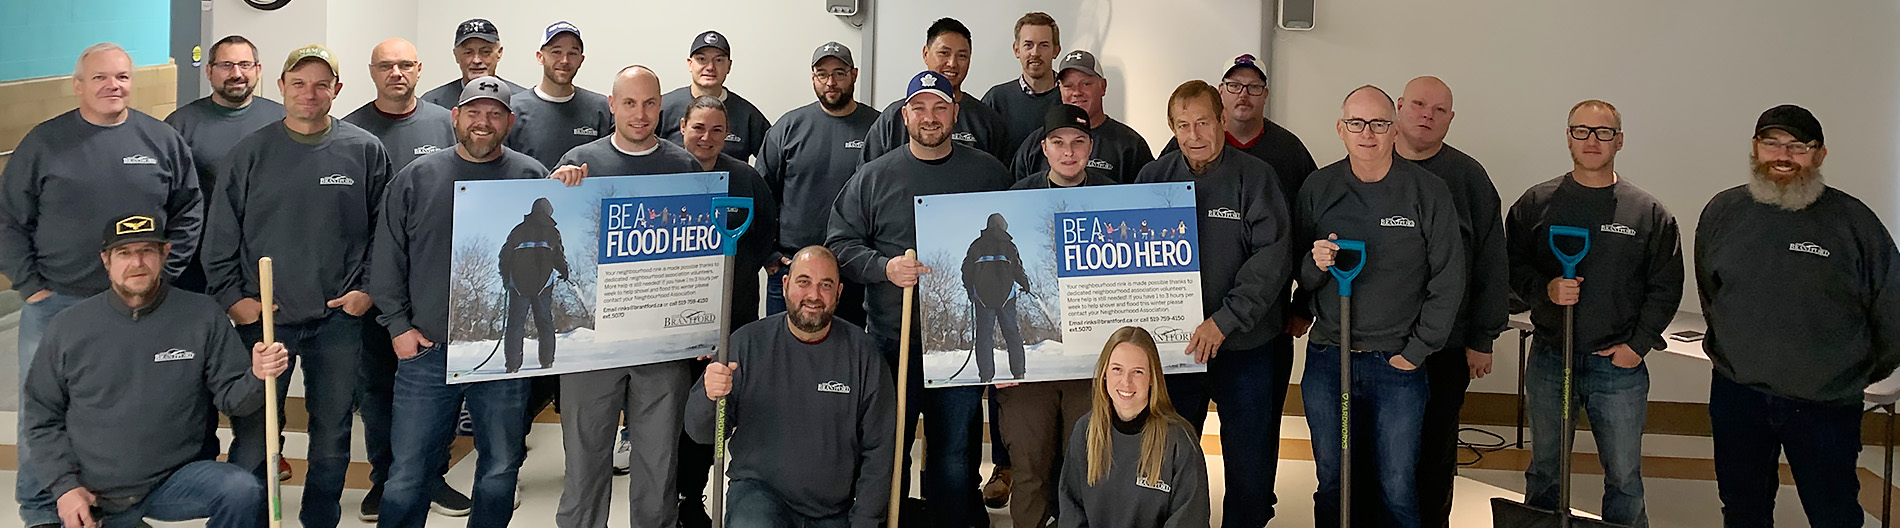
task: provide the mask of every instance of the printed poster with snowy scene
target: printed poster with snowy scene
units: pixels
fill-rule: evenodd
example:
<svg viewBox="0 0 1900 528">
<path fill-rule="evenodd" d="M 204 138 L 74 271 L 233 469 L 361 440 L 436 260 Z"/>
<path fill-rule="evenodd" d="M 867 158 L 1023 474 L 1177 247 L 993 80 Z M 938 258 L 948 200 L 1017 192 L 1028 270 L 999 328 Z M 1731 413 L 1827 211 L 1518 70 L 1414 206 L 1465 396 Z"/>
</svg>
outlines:
<svg viewBox="0 0 1900 528">
<path fill-rule="evenodd" d="M 919 197 L 915 206 L 919 259 L 934 271 L 922 276 L 918 289 L 926 388 L 1092 378 L 1095 363 L 1108 336 L 1121 326 L 1143 326 L 1157 338 L 1165 373 L 1201 372 L 1206 369 L 1184 353 L 1191 330 L 1203 320 L 1193 183 L 1163 183 L 1058 189 L 1024 190 Z"/>
<path fill-rule="evenodd" d="M 716 343 L 725 300 L 720 297 L 724 273 L 720 235 L 715 223 L 728 215 L 711 212 L 711 199 L 727 195 L 726 172 L 639 176 L 588 177 L 581 186 L 568 187 L 552 179 L 457 182 L 449 292 L 448 383 L 465 383 L 578 372 L 691 358 L 709 354 Z"/>
</svg>

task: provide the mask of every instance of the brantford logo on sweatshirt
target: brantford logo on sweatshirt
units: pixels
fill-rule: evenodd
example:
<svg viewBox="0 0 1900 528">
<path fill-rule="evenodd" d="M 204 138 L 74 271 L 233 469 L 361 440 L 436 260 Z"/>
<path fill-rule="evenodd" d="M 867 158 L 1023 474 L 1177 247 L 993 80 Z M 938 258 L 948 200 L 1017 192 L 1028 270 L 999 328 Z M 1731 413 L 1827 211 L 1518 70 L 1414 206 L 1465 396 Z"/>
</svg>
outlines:
<svg viewBox="0 0 1900 528">
<path fill-rule="evenodd" d="M 1240 213 L 1233 209 L 1225 207 L 1214 208 L 1206 211 L 1206 216 L 1210 218 L 1233 220 L 1241 220 Z"/>
<path fill-rule="evenodd" d="M 1633 237 L 1638 235 L 1634 229 L 1619 223 L 1612 223 L 1600 225 L 1600 232 L 1620 234 Z"/>
<path fill-rule="evenodd" d="M 1788 250 L 1795 252 L 1807 253 L 1823 257 L 1830 257 L 1832 252 L 1812 242 L 1790 243 Z"/>
<path fill-rule="evenodd" d="M 951 140 L 960 142 L 971 143 L 975 143 L 977 140 L 973 134 L 969 132 L 954 132 L 950 137 Z"/>
<path fill-rule="evenodd" d="M 419 156 L 428 154 L 443 150 L 445 148 L 426 144 L 418 146 L 413 149 L 413 154 Z"/>
<path fill-rule="evenodd" d="M 842 394 L 851 394 L 851 387 L 842 383 L 834 380 L 817 384 L 817 391 L 820 392 Z"/>
<path fill-rule="evenodd" d="M 739 143 L 743 143 L 744 139 L 736 134 L 729 133 L 725 140 L 726 142 Z"/>
<path fill-rule="evenodd" d="M 1086 167 L 1112 171 L 1115 170 L 1114 165 L 1104 160 L 1096 159 L 1089 159 Z"/>
<path fill-rule="evenodd" d="M 132 156 L 124 157 L 122 160 L 123 164 L 128 165 L 155 165 L 159 162 L 155 158 L 144 155 L 134 155 Z"/>
<path fill-rule="evenodd" d="M 158 353 L 154 355 L 154 363 L 158 363 L 174 361 L 190 360 L 195 358 L 195 354 L 191 351 L 176 348 L 172 348 L 164 352 Z"/>
<path fill-rule="evenodd" d="M 1157 481 L 1152 484 L 1144 477 L 1138 477 L 1134 483 L 1140 487 L 1160 491 L 1164 493 L 1171 493 L 1172 489 L 1170 485 L 1164 481 Z"/>
<path fill-rule="evenodd" d="M 581 126 L 583 127 L 578 127 L 572 130 L 572 135 L 585 136 L 593 136 L 598 137 L 599 135 L 598 131 L 593 127 Z"/>
<path fill-rule="evenodd" d="M 353 185 L 357 182 L 351 178 L 340 174 L 333 174 L 319 179 L 319 185 Z"/>
<path fill-rule="evenodd" d="M 848 149 L 863 149 L 865 144 L 863 140 L 851 140 L 844 143 L 843 148 Z"/>
<path fill-rule="evenodd" d="M 1414 220 L 1398 215 L 1394 215 L 1380 220 L 1379 225 L 1382 227 L 1392 227 L 1415 228 L 1416 224 Z"/>
</svg>

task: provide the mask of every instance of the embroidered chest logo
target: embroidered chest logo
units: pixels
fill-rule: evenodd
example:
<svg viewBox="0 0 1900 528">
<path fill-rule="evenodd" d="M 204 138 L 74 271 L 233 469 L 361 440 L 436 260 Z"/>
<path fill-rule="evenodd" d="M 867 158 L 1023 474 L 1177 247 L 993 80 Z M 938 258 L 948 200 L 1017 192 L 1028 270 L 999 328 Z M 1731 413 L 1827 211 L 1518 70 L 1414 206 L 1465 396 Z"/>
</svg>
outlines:
<svg viewBox="0 0 1900 528">
<path fill-rule="evenodd" d="M 341 185 L 348 186 L 357 183 L 352 178 L 339 174 L 334 174 L 319 179 L 319 185 Z"/>
<path fill-rule="evenodd" d="M 1233 209 L 1225 207 L 1218 208 L 1207 210 L 1206 215 L 1209 218 L 1233 220 L 1241 220 L 1240 213 Z"/>
<path fill-rule="evenodd" d="M 583 127 L 578 127 L 572 130 L 572 135 L 589 136 L 599 136 L 598 132 L 594 127 L 581 126 Z"/>
<path fill-rule="evenodd" d="M 852 140 L 844 143 L 843 148 L 848 149 L 863 149 L 865 144 L 863 140 Z"/>
<path fill-rule="evenodd" d="M 1114 165 L 1104 160 L 1096 159 L 1091 159 L 1086 163 L 1087 167 L 1092 168 L 1111 171 L 1115 169 Z"/>
<path fill-rule="evenodd" d="M 1832 252 L 1812 242 L 1800 242 L 1798 243 L 1791 243 L 1788 248 L 1790 251 L 1813 254 L 1822 257 L 1830 257 Z"/>
<path fill-rule="evenodd" d="M 951 136 L 951 140 L 960 142 L 973 144 L 977 141 L 975 136 L 971 133 L 967 132 L 954 132 Z"/>
<path fill-rule="evenodd" d="M 190 360 L 195 358 L 195 353 L 191 351 L 176 348 L 172 348 L 164 352 L 158 353 L 154 355 L 154 363 L 158 363 L 176 361 Z"/>
<path fill-rule="evenodd" d="M 851 387 L 835 380 L 817 384 L 817 391 L 825 393 L 846 394 L 851 394 Z"/>
<path fill-rule="evenodd" d="M 1634 229 L 1619 223 L 1612 223 L 1600 225 L 1600 232 L 1620 234 L 1633 237 L 1638 235 Z"/>
<path fill-rule="evenodd" d="M 1164 481 L 1158 481 L 1151 484 L 1145 477 L 1138 477 L 1134 483 L 1140 487 L 1159 491 L 1165 493 L 1172 493 L 1172 487 Z"/>
<path fill-rule="evenodd" d="M 132 156 L 124 157 L 121 162 L 125 165 L 157 165 L 158 163 L 156 159 L 152 157 L 144 155 L 134 155 Z"/>
<path fill-rule="evenodd" d="M 740 136 L 733 134 L 729 133 L 725 140 L 726 142 L 735 143 L 743 143 L 744 139 Z"/>
<path fill-rule="evenodd" d="M 1414 220 L 1397 215 L 1379 220 L 1379 226 L 1384 227 L 1416 228 L 1416 223 Z"/>
<path fill-rule="evenodd" d="M 428 145 L 426 144 L 418 146 L 413 149 L 413 154 L 418 156 L 432 153 L 443 150 L 445 148 L 432 145 Z"/>
</svg>

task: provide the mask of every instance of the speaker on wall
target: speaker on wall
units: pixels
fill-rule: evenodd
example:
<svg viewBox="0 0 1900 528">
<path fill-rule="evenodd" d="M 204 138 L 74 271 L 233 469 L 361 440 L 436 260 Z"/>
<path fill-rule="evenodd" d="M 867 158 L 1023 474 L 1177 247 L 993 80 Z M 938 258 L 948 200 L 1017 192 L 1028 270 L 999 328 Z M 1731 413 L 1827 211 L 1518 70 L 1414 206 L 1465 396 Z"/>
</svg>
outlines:
<svg viewBox="0 0 1900 528">
<path fill-rule="evenodd" d="M 1312 30 L 1315 25 L 1315 3 L 1319 0 L 1278 0 L 1278 25 L 1279 29 L 1301 31 Z"/>
</svg>

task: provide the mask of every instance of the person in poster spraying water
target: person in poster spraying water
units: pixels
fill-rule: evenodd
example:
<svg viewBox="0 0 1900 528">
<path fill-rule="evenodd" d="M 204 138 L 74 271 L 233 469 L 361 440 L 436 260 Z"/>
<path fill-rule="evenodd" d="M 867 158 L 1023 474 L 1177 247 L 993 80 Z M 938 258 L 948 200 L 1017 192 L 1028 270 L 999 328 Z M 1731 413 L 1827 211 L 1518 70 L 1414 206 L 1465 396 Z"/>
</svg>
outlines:
<svg viewBox="0 0 1900 528">
<path fill-rule="evenodd" d="M 523 361 L 525 318 L 531 310 L 536 328 L 540 368 L 551 368 L 554 360 L 556 331 L 552 316 L 553 293 L 556 280 L 567 281 L 570 276 L 560 232 L 553 217 L 553 205 L 544 196 L 533 203 L 531 211 L 510 233 L 499 255 L 499 267 L 508 297 L 506 327 L 504 332 L 506 372 L 511 374 L 519 371 Z"/>
<path fill-rule="evenodd" d="M 974 350 L 982 383 L 988 383 L 994 378 L 994 329 L 1000 327 L 1008 351 L 1011 374 L 1017 380 L 1024 379 L 1026 363 L 1024 345 L 1019 327 L 1013 289 L 1029 293 L 1029 281 L 1016 246 L 1008 230 L 1008 223 L 1000 213 L 992 213 L 987 219 L 987 226 L 971 244 L 962 265 L 962 280 L 974 310 Z"/>
</svg>

